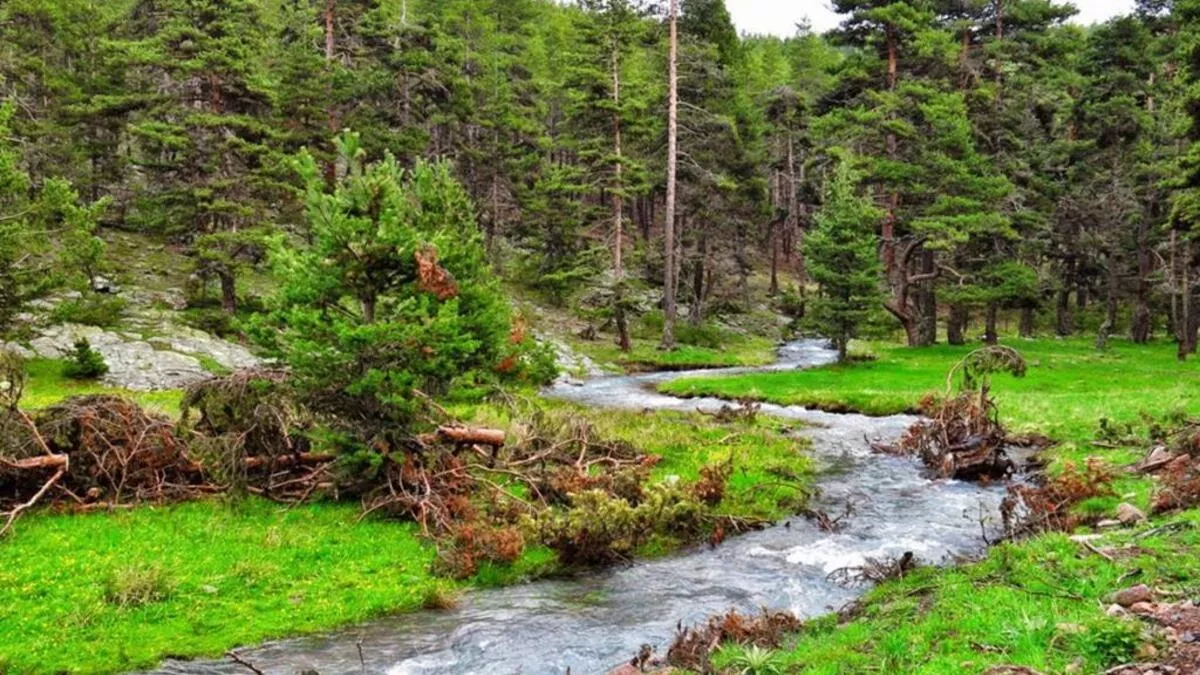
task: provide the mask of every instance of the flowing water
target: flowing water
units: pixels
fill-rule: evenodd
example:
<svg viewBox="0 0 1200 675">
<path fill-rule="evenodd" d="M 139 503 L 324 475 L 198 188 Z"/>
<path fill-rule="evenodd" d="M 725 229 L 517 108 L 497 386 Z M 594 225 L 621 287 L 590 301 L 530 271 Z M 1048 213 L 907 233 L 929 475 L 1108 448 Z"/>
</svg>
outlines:
<svg viewBox="0 0 1200 675">
<path fill-rule="evenodd" d="M 867 439 L 893 439 L 916 419 L 905 415 L 881 418 L 824 413 L 801 408 L 764 405 L 762 413 L 803 422 L 819 469 L 817 506 L 839 514 L 847 502 L 855 505 L 839 533 L 824 533 L 802 518 L 732 539 L 714 549 L 704 548 L 575 577 L 470 593 L 455 609 L 408 614 L 325 635 L 280 641 L 240 652 L 244 658 L 271 675 L 316 671 L 323 675 L 364 673 L 359 647 L 368 673 L 399 675 L 434 673 L 524 674 L 603 673 L 626 661 L 645 643 L 665 650 L 681 621 L 685 626 L 729 609 L 787 608 L 804 617 L 824 613 L 854 599 L 862 589 L 845 589 L 825 579 L 832 570 L 862 563 L 865 558 L 913 553 L 928 563 L 981 548 L 981 517 L 995 512 L 1001 491 L 952 481 L 928 481 L 914 461 L 871 454 Z M 636 409 L 713 410 L 725 404 L 715 399 L 682 400 L 655 392 L 658 383 L 692 373 L 660 373 L 595 379 L 580 386 L 559 385 L 546 394 L 590 406 Z M 773 369 L 808 367 L 831 362 L 836 356 L 819 341 L 806 340 L 785 345 Z M 159 673 L 245 674 L 245 669 L 233 663 L 167 662 Z"/>
</svg>

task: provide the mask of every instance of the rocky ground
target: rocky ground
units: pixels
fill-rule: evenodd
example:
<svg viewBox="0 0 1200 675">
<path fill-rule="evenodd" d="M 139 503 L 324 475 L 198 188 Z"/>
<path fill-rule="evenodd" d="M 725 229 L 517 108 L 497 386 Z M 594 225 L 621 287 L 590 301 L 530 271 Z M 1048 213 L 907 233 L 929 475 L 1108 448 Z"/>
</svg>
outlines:
<svg viewBox="0 0 1200 675">
<path fill-rule="evenodd" d="M 28 339 L 0 345 L 27 358 L 60 359 L 70 353 L 78 340 L 84 339 L 103 356 L 110 370 L 102 379 L 102 384 L 134 391 L 155 391 L 181 388 L 218 372 L 257 366 L 261 361 L 244 346 L 212 335 L 187 325 L 173 308 L 179 304 L 179 300 L 136 290 L 117 292 L 128 302 L 117 328 L 108 328 L 70 323 L 54 323 L 48 318 L 55 305 L 71 295 L 35 303 L 33 311 L 21 316 Z"/>
</svg>

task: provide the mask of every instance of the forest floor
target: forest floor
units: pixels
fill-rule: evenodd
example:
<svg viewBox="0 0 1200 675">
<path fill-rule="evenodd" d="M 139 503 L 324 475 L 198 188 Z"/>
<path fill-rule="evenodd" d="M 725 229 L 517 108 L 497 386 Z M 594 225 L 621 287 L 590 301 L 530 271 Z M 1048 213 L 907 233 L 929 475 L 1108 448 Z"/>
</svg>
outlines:
<svg viewBox="0 0 1200 675">
<path fill-rule="evenodd" d="M 1132 529 L 1106 530 L 1079 529 L 1088 542 L 1057 533 L 995 546 L 981 561 L 947 568 L 922 568 L 901 580 L 886 583 L 871 591 L 851 618 L 826 617 L 813 621 L 788 647 L 769 654 L 749 654 L 738 648 L 725 649 L 716 662 L 742 664 L 755 657 L 783 671 L 809 673 L 876 672 L 937 673 L 983 672 L 994 666 L 1019 664 L 1045 673 L 1096 672 L 1134 661 L 1153 662 L 1166 645 L 1142 634 L 1146 623 L 1108 616 L 1113 593 L 1137 583 L 1159 590 L 1159 599 L 1193 598 L 1200 586 L 1200 509 L 1154 518 Z M 1143 458 L 1150 426 L 1171 416 L 1200 414 L 1200 362 L 1178 363 L 1173 345 L 1164 342 L 1141 346 L 1116 341 L 1107 352 L 1098 353 L 1087 340 L 1011 340 L 1030 363 L 1022 380 L 999 374 L 991 380 L 1001 419 L 1013 432 L 1045 434 L 1058 443 L 1045 453 L 1051 474 L 1092 456 L 1123 467 Z M 917 350 L 883 344 L 862 344 L 857 353 L 874 359 L 810 370 L 682 379 L 666 384 L 662 389 L 680 395 L 711 395 L 882 414 L 913 410 L 925 393 L 945 391 L 947 371 L 972 348 L 941 346 Z M 1119 471 L 1113 496 L 1087 500 L 1078 506 L 1085 514 L 1112 518 L 1119 502 L 1128 502 L 1147 512 L 1154 487 L 1149 477 Z"/>
</svg>

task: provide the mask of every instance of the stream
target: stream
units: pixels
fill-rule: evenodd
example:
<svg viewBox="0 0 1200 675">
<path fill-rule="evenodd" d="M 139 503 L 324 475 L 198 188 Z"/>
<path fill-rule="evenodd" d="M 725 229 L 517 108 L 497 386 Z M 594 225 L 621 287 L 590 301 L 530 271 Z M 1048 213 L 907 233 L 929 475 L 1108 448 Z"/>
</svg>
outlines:
<svg viewBox="0 0 1200 675">
<path fill-rule="evenodd" d="M 428 673 L 556 675 L 604 673 L 630 659 L 644 643 L 665 651 L 679 623 L 692 624 L 723 610 L 791 609 L 803 618 L 834 610 L 858 596 L 864 589 L 839 587 L 825 579 L 833 570 L 862 563 L 866 557 L 885 557 L 911 551 L 924 562 L 937 562 L 982 549 L 981 515 L 994 516 L 1003 489 L 924 478 L 916 461 L 872 454 L 866 439 L 894 439 L 916 419 L 910 416 L 870 417 L 764 404 L 761 413 L 806 424 L 800 433 L 812 440 L 811 454 L 818 468 L 816 506 L 836 516 L 848 501 L 855 507 L 838 533 L 825 533 L 800 516 L 764 530 L 730 538 L 718 548 L 694 548 L 667 558 L 616 567 L 593 573 L 467 594 L 455 609 L 405 614 L 328 634 L 280 641 L 239 651 L 243 658 L 271 675 L 316 671 L 323 675 L 363 674 L 358 645 L 362 648 L 366 673 L 412 675 Z M 680 399 L 655 392 L 658 383 L 696 373 L 691 371 L 597 378 L 578 386 L 557 385 L 545 394 L 589 406 L 633 409 L 712 410 L 727 404 L 717 399 Z M 837 356 L 817 340 L 801 340 L 780 348 L 778 362 L 766 369 L 809 367 L 831 363 Z M 157 673 L 246 674 L 247 670 L 231 662 L 168 662 Z M 755 369 L 731 368 L 704 374 L 742 372 Z"/>
</svg>

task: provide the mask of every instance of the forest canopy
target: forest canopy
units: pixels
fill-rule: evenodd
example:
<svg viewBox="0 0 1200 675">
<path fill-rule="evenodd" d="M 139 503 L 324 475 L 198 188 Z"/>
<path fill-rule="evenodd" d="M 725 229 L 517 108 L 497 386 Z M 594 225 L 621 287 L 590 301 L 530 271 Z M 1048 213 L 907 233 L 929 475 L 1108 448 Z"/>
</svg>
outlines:
<svg viewBox="0 0 1200 675">
<path fill-rule="evenodd" d="M 900 331 L 910 345 L 996 339 L 1000 317 L 1016 316 L 1020 333 L 1094 334 L 1100 347 L 1112 333 L 1143 342 L 1158 334 L 1179 341 L 1181 358 L 1195 351 L 1197 263 L 1197 42 L 1200 7 L 1189 1 L 1140 0 L 1131 13 L 1091 27 L 1071 23 L 1075 7 L 1050 0 L 836 0 L 841 26 L 821 36 L 802 25 L 788 38 L 738 34 L 723 1 L 551 0 L 114 0 L 10 0 L 0 7 L 0 125 L 0 256 L 9 261 L 0 280 L 0 316 L 11 317 L 29 300 L 74 276 L 84 280 L 104 267 L 96 226 L 163 236 L 189 253 L 202 294 L 212 282 L 229 315 L 261 310 L 240 284 L 247 269 L 267 265 L 269 249 L 322 237 L 312 216 L 314 181 L 348 188 L 367 164 L 411 177 L 448 172 L 463 190 L 447 203 L 478 232 L 481 260 L 508 283 L 612 330 L 628 350 L 630 325 L 664 326 L 664 346 L 672 346 L 677 302 L 686 342 L 705 342 L 708 322 L 769 303 L 800 316 L 809 300 L 831 307 L 822 283 L 839 264 L 804 244 L 828 208 L 878 212 L 859 248 L 878 251 L 877 294 L 864 292 L 852 326 L 830 325 L 828 312 L 810 312 L 807 323 L 822 334 Z M 65 257 L 71 274 L 31 279 L 31 261 L 10 252 L 39 247 Z M 341 157 L 337 139 L 351 129 L 362 159 Z M 830 187 L 843 161 L 856 184 Z M 303 178 L 292 160 L 303 150 L 311 160 Z M 825 203 L 835 193 L 862 205 Z M 765 274 L 766 298 L 752 281 Z"/>
</svg>

